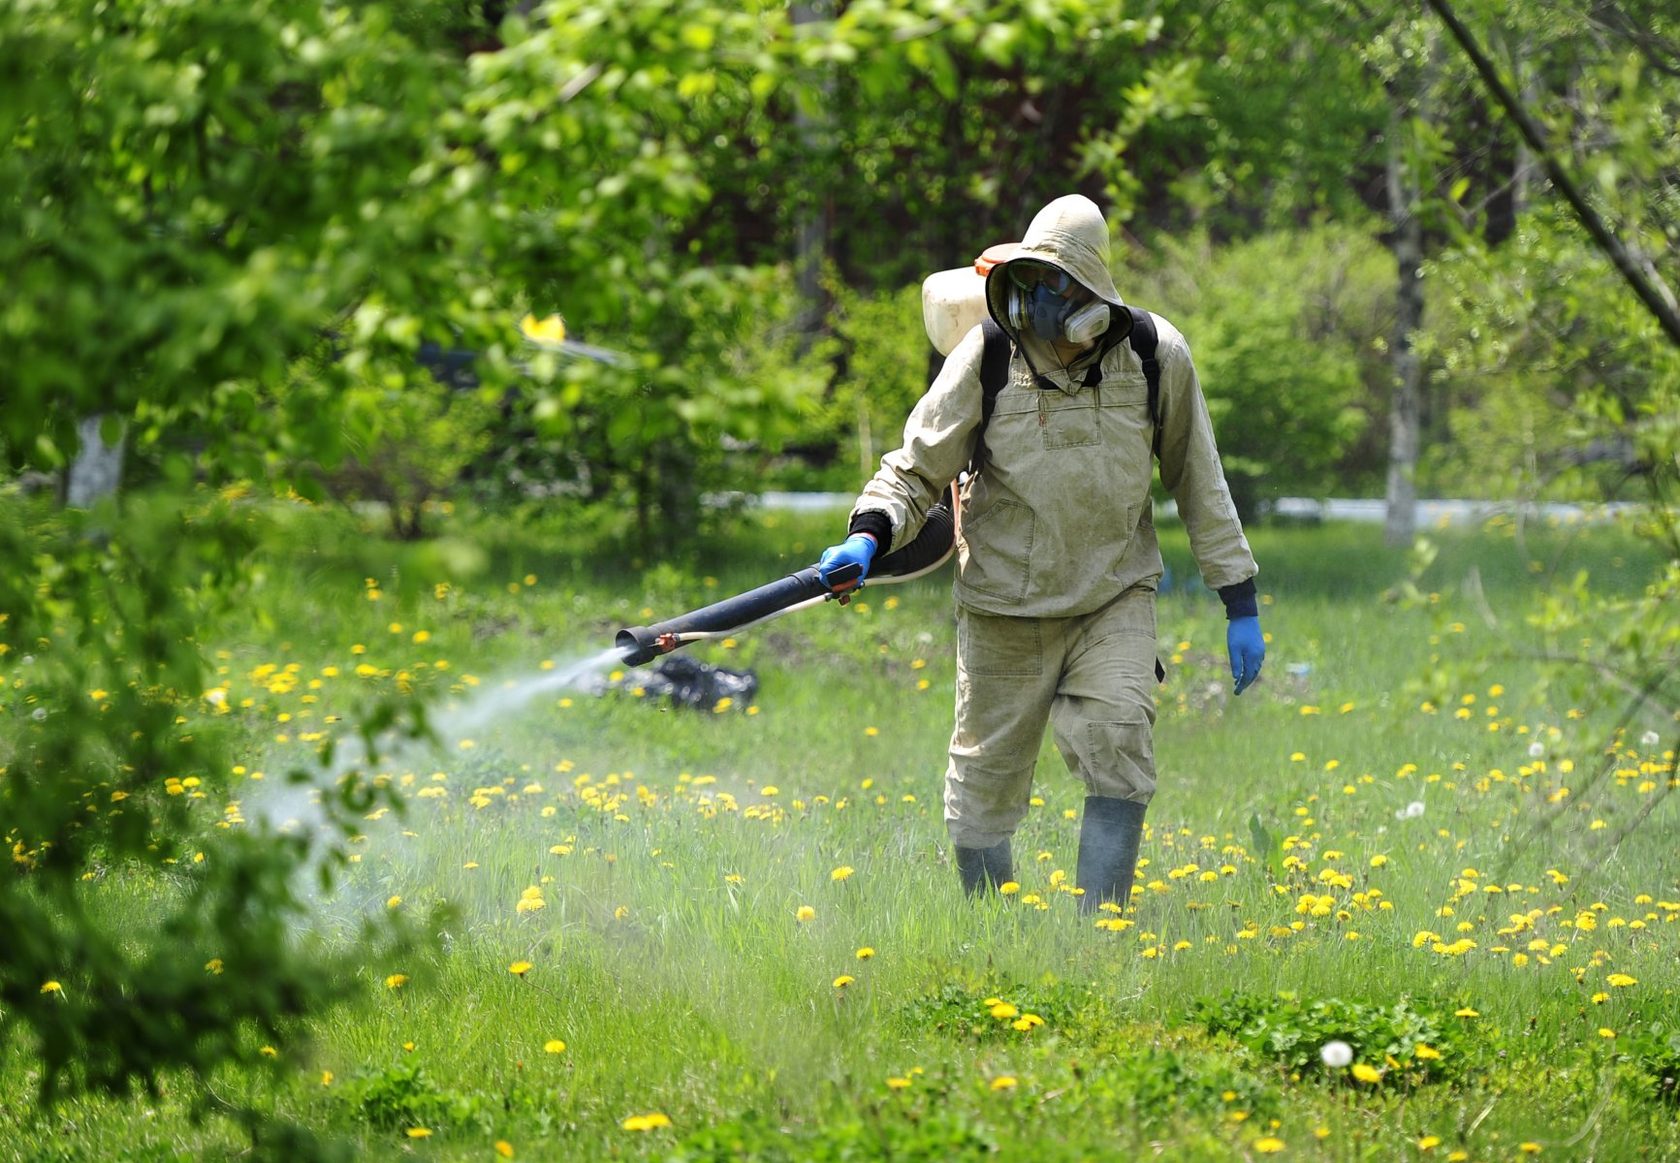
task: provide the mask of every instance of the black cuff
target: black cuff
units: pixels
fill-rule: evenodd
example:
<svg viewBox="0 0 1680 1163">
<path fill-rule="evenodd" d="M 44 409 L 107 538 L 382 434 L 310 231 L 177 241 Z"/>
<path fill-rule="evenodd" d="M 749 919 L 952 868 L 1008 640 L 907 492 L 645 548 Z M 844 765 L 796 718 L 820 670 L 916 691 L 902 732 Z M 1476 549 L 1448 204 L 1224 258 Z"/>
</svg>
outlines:
<svg viewBox="0 0 1680 1163">
<path fill-rule="evenodd" d="M 876 557 L 885 556 L 890 550 L 892 535 L 892 528 L 890 518 L 884 511 L 870 510 L 857 513 L 852 517 L 847 534 L 862 532 L 870 534 L 875 537 L 877 544 Z"/>
<path fill-rule="evenodd" d="M 1229 621 L 1244 617 L 1258 617 L 1258 608 L 1255 581 L 1251 578 L 1222 588 L 1217 591 L 1226 608 L 1226 616 Z"/>
</svg>

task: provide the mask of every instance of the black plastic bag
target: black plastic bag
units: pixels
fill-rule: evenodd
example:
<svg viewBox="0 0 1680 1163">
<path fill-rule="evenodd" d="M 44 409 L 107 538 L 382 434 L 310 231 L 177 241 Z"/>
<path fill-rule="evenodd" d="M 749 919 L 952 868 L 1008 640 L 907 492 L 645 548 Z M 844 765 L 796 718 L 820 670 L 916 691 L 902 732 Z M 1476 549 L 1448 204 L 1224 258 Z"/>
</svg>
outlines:
<svg viewBox="0 0 1680 1163">
<path fill-rule="evenodd" d="M 708 711 L 714 710 L 723 699 L 729 699 L 734 707 L 744 709 L 754 701 L 758 691 L 758 678 L 753 671 L 739 671 L 708 665 L 686 655 L 668 655 L 657 660 L 650 669 L 630 672 L 605 688 L 623 691 L 641 691 L 644 699 Z"/>
</svg>

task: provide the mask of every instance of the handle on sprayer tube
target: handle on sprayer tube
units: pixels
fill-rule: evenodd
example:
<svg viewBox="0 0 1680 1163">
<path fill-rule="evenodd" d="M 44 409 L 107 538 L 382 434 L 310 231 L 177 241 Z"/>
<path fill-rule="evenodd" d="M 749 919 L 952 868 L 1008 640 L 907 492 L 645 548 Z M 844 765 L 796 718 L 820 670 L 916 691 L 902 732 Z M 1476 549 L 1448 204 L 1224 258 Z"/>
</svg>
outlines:
<svg viewBox="0 0 1680 1163">
<path fill-rule="evenodd" d="M 722 635 L 795 609 L 853 592 L 862 567 L 850 564 L 829 571 L 830 584 L 824 585 L 814 564 L 774 582 L 652 626 L 621 628 L 614 639 L 626 665 L 641 666 L 690 642 Z M 921 533 L 907 545 L 876 560 L 868 576 L 871 583 L 903 582 L 936 569 L 955 550 L 954 491 L 931 508 Z"/>
</svg>

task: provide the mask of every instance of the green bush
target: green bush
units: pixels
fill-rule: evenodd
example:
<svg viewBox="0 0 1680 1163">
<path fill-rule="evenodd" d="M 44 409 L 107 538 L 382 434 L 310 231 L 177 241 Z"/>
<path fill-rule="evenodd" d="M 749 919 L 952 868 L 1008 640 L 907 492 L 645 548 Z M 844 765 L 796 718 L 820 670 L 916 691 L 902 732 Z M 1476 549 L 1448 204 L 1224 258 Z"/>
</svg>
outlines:
<svg viewBox="0 0 1680 1163">
<path fill-rule="evenodd" d="M 1211 412 L 1224 467 L 1239 508 L 1247 516 L 1268 500 L 1291 492 L 1370 491 L 1381 478 L 1387 448 L 1375 439 L 1386 414 L 1390 370 L 1383 349 L 1391 325 L 1394 276 L 1387 256 L 1367 235 L 1352 227 L 1326 226 L 1304 231 L 1273 234 L 1221 247 L 1202 235 L 1160 241 L 1152 252 L 1131 254 L 1116 279 L 1123 298 L 1168 317 L 1187 337 Z"/>
</svg>

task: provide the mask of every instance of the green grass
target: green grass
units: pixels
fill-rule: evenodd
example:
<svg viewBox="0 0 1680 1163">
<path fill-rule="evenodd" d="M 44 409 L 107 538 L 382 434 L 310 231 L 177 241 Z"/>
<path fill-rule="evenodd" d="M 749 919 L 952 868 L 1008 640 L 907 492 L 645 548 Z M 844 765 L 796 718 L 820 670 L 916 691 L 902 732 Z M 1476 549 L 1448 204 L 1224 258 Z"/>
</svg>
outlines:
<svg viewBox="0 0 1680 1163">
<path fill-rule="evenodd" d="M 402 685 L 432 693 L 442 746 L 393 755 L 380 770 L 409 791 L 407 811 L 368 820 L 349 881 L 317 910 L 329 935 L 385 913 L 438 918 L 439 944 L 363 965 L 361 998 L 284 1039 L 264 1067 L 212 1080 L 222 1097 L 256 1104 L 364 1157 L 494 1158 L 498 1140 L 524 1158 L 1091 1159 L 1142 1153 L 1215 1160 L 1264 1153 L 1323 1159 L 1479 1158 L 1680 1158 L 1673 1094 L 1660 1081 L 1680 1063 L 1673 970 L 1680 936 L 1672 803 L 1664 803 L 1611 853 L 1605 842 L 1674 778 L 1637 723 L 1604 768 L 1608 702 L 1541 673 L 1524 616 L 1539 585 L 1589 567 L 1601 589 L 1634 592 L 1650 573 L 1651 554 L 1617 529 L 1432 532 L 1440 553 L 1404 599 L 1410 555 L 1384 550 L 1376 528 L 1332 526 L 1254 529 L 1270 650 L 1264 682 L 1231 700 L 1218 601 L 1182 583 L 1161 600 L 1160 778 L 1134 908 L 1114 931 L 1094 928 L 1056 882 L 1072 874 L 1081 790 L 1046 744 L 1032 813 L 1015 842 L 1021 893 L 972 905 L 956 889 L 939 808 L 953 669 L 948 573 L 769 623 L 695 656 L 759 674 L 755 705 L 702 713 L 659 707 L 630 693 L 553 692 L 470 730 L 451 725 L 492 691 L 599 652 L 619 626 L 677 614 L 809 563 L 840 528 L 840 516 L 745 518 L 737 535 L 680 569 L 585 553 L 561 522 L 448 517 L 441 542 L 415 550 L 379 543 L 342 516 L 279 516 L 244 618 L 209 633 L 247 748 L 227 793 L 250 819 L 287 816 L 279 778 L 355 708 Z M 155 1103 L 76 1102 L 26 1118 L 33 1069 L 17 1051 L 0 1066 L 0 1157 L 198 1159 L 250 1146 L 228 1119 L 189 1120 L 184 1083 Z M 142 922 L 158 883 L 114 870 L 99 885 L 105 908 Z M 1348 1040 L 1379 1083 L 1321 1065 L 1319 1046 Z M 1180 529 L 1162 535 L 1177 580 L 1195 577 Z M 1043 1020 L 1024 1032 L 991 1013 L 994 998 Z M 653 1113 L 671 1125 L 627 1131 L 624 1120 Z M 222 817 L 220 792 L 202 801 L 207 821 Z"/>
</svg>

